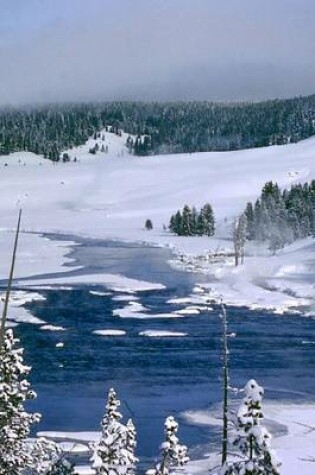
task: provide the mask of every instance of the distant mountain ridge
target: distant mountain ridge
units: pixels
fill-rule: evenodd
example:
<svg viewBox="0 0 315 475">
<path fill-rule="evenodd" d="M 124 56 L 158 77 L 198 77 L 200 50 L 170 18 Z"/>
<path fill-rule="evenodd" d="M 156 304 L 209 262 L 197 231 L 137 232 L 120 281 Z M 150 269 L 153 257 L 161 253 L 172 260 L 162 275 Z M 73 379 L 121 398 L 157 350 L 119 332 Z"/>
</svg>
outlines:
<svg viewBox="0 0 315 475">
<path fill-rule="evenodd" d="M 110 124 L 118 135 L 121 129 L 132 136 L 126 141 L 130 152 L 136 155 L 150 155 L 155 154 L 239 150 L 249 148 L 298 142 L 315 134 L 315 95 L 252 103 L 174 102 L 113 102 L 46 105 L 26 108 L 3 108 L 0 112 L 0 155 L 22 150 L 30 151 L 56 161 L 60 159 L 62 151 L 85 143 L 89 137 Z"/>
</svg>

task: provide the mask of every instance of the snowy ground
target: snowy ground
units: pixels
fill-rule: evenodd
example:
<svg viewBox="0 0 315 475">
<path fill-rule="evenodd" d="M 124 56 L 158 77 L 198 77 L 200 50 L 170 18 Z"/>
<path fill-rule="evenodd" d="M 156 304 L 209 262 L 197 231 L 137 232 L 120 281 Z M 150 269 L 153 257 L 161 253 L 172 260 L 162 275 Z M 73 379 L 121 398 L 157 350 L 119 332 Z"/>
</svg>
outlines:
<svg viewBox="0 0 315 475">
<path fill-rule="evenodd" d="M 249 248 L 245 265 L 234 270 L 231 258 L 210 262 L 203 257 L 208 253 L 231 250 L 229 226 L 234 216 L 243 211 L 247 201 L 255 199 L 266 181 L 277 181 L 282 188 L 294 183 L 308 181 L 315 178 L 315 137 L 296 144 L 233 152 L 146 157 L 129 156 L 123 142 L 127 138 L 105 133 L 109 152 L 92 155 L 87 152 L 96 142 L 92 139 L 84 146 L 69 151 L 72 160 L 68 163 L 53 164 L 30 153 L 23 152 L 0 158 L 1 223 L 0 234 L 0 279 L 5 279 L 8 273 L 18 209 L 23 208 L 22 227 L 15 277 L 33 277 L 29 284 L 52 285 L 52 280 L 40 279 L 39 275 L 74 269 L 62 266 L 69 261 L 67 254 L 74 243 L 49 240 L 41 234 L 46 232 L 82 236 L 146 242 L 156 245 L 171 247 L 178 255 L 172 264 L 191 270 L 200 270 L 212 276 L 208 288 L 200 286 L 186 303 L 191 304 L 205 303 L 198 295 L 210 292 L 211 298 L 219 299 L 221 295 L 227 303 L 272 309 L 278 313 L 306 305 L 309 316 L 315 313 L 314 264 L 314 243 L 310 238 L 294 244 L 276 256 L 270 256 L 262 249 Z M 309 440 L 314 444 L 314 415 L 312 407 L 280 408 L 273 415 L 289 427 L 289 434 L 277 440 L 280 454 L 285 460 L 283 473 L 307 475 L 314 472 L 314 463 L 301 460 L 312 456 Z M 212 203 L 216 216 L 217 232 L 215 238 L 198 237 L 190 238 L 173 236 L 163 229 L 163 224 L 167 226 L 171 215 L 186 203 L 200 208 L 207 201 Z M 124 276 L 86 276 L 80 276 L 80 282 L 92 283 L 97 278 L 109 285 L 129 293 L 152 284 L 127 281 Z M 15 301 L 11 303 L 9 324 L 33 317 L 21 307 L 26 298 L 39 298 L 34 294 L 14 294 Z M 150 232 L 143 230 L 146 218 L 152 219 L 154 229 Z M 74 285 L 78 281 L 64 277 L 53 282 Z M 297 423 L 313 424 L 312 430 Z M 34 322 L 45 328 L 45 322 Z M 128 304 L 126 312 L 132 310 Z M 157 281 L 153 286 L 160 287 Z"/>
<path fill-rule="evenodd" d="M 263 405 L 264 409 L 265 419 L 264 425 L 274 434 L 274 439 L 272 445 L 276 450 L 278 456 L 282 462 L 281 473 L 288 475 L 310 475 L 314 474 L 314 465 L 315 461 L 314 457 L 315 437 L 315 410 L 314 405 L 300 405 L 292 404 L 282 405 L 265 402 Z M 201 411 L 186 413 L 184 416 L 189 423 L 200 425 L 221 425 L 219 412 L 212 413 Z M 189 464 L 189 472 L 195 474 L 201 474 L 220 463 L 213 454 L 210 458 L 205 458 L 205 460 L 193 462 Z"/>
<path fill-rule="evenodd" d="M 309 180 L 315 177 L 314 138 L 295 144 L 234 152 L 212 153 L 147 157 L 131 157 L 123 145 L 127 136 L 119 137 L 106 132 L 106 140 L 109 150 L 108 154 L 99 152 L 96 156 L 87 153 L 95 141 L 91 139 L 86 145 L 69 151 L 72 160 L 75 156 L 79 161 L 55 164 L 26 152 L 17 153 L 7 157 L 0 157 L 1 222 L 0 237 L 0 278 L 7 277 L 13 237 L 12 233 L 17 217 L 18 208 L 23 207 L 22 230 L 36 234 L 22 234 L 16 271 L 18 277 L 59 271 L 65 260 L 70 243 L 52 242 L 37 233 L 49 232 L 134 241 L 143 241 L 170 247 L 187 258 L 187 267 L 192 269 L 200 263 L 188 262 L 191 256 L 231 249 L 229 226 L 234 216 L 242 211 L 247 201 L 255 199 L 264 183 L 269 180 L 277 181 L 283 187 L 298 182 Z M 314 305 L 314 283 L 307 267 L 313 253 L 312 241 L 306 240 L 273 257 L 249 248 L 250 255 L 244 268 L 235 271 L 232 267 L 232 260 L 210 265 L 205 271 L 214 274 L 216 281 L 212 289 L 232 303 L 244 303 L 282 310 L 306 303 Z M 191 238 L 172 236 L 163 229 L 163 224 L 168 225 L 170 215 L 185 203 L 199 207 L 207 201 L 211 202 L 214 208 L 217 222 L 217 234 L 216 238 L 196 237 Z M 149 232 L 144 230 L 145 218 L 153 220 L 154 230 Z M 269 287 L 276 288 L 277 292 L 269 292 Z"/>
<path fill-rule="evenodd" d="M 282 462 L 281 473 L 288 475 L 314 475 L 314 454 L 315 438 L 314 415 L 315 410 L 312 404 L 300 406 L 295 404 L 285 405 L 281 405 L 265 402 L 264 405 L 264 411 L 266 419 L 264 423 L 270 431 L 274 434 L 274 438 L 272 446 L 276 449 L 278 456 Z M 98 440 L 101 434 L 97 432 L 51 432 L 41 432 L 37 435 L 50 438 L 58 442 L 67 440 L 67 444 L 64 448 L 73 453 L 83 453 L 89 451 L 89 444 Z M 221 424 L 219 412 L 192 411 L 187 413 L 183 414 L 184 419 L 190 424 L 209 426 L 211 425 L 218 426 Z M 207 454 L 204 459 L 190 462 L 185 473 L 196 475 L 202 475 L 219 464 L 219 458 L 214 454 Z M 87 466 L 82 466 L 78 473 L 94 474 L 94 472 Z"/>
</svg>

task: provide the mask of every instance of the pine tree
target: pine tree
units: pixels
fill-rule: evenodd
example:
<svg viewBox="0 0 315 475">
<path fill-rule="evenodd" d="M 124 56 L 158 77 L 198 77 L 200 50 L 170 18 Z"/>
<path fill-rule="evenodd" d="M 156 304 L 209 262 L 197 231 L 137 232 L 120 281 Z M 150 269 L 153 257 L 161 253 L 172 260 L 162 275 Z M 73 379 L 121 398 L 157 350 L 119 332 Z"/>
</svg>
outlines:
<svg viewBox="0 0 315 475">
<path fill-rule="evenodd" d="M 26 471 L 25 475 L 75 475 L 74 464 L 68 461 L 64 456 L 62 449 L 53 442 L 45 438 L 41 437 L 42 438 L 36 439 L 31 449 L 32 463 L 31 462 L 32 469 Z"/>
<path fill-rule="evenodd" d="M 127 470 L 128 475 L 133 475 L 135 472 L 135 468 L 136 464 L 139 460 L 138 459 L 135 455 L 135 450 L 137 446 L 136 436 L 137 436 L 136 430 L 134 425 L 131 419 L 129 419 L 126 426 L 126 448 L 127 452 L 129 455 L 129 462 Z"/>
<path fill-rule="evenodd" d="M 202 211 L 201 210 L 198 214 L 197 218 L 196 227 L 196 234 L 200 236 L 201 236 L 204 234 L 205 228 L 205 223 Z"/>
<path fill-rule="evenodd" d="M 131 427 L 129 427 L 129 440 L 127 435 L 128 431 L 126 427 L 120 421 L 123 417 L 118 410 L 120 402 L 113 388 L 109 390 L 105 416 L 101 423 L 102 433 L 100 441 L 93 447 L 94 453 L 92 459 L 93 463 L 93 467 L 96 471 L 97 475 L 120 475 L 132 472 L 137 461 L 134 455 L 134 450 L 130 451 L 131 445 Z M 129 448 L 127 448 L 127 439 Z"/>
<path fill-rule="evenodd" d="M 164 441 L 161 446 L 161 452 L 160 461 L 157 465 L 155 469 L 146 471 L 147 475 L 169 475 L 170 469 L 176 467 L 185 465 L 189 460 L 187 453 L 188 451 L 187 446 L 179 444 L 179 440 L 177 436 L 178 428 L 178 424 L 175 420 L 173 416 L 169 416 L 165 421 L 164 430 L 165 437 Z"/>
<path fill-rule="evenodd" d="M 148 230 L 152 230 L 153 228 L 153 224 L 151 220 L 152 219 L 147 219 L 145 222 L 145 229 Z"/>
<path fill-rule="evenodd" d="M 228 462 L 224 464 L 220 471 L 220 475 L 279 475 L 279 469 L 281 464 L 277 458 L 275 452 L 270 448 L 271 442 L 271 436 L 265 427 L 261 426 L 260 423 L 264 416 L 263 415 L 261 404 L 264 392 L 262 388 L 257 384 L 255 380 L 249 380 L 244 389 L 245 396 L 239 409 L 232 422 L 234 426 L 234 430 L 231 438 L 232 446 L 237 449 L 237 456 L 240 456 L 241 460 L 237 459 L 233 462 Z"/>
<path fill-rule="evenodd" d="M 183 225 L 183 220 L 181 212 L 178 210 L 175 215 L 172 215 L 170 221 L 169 228 L 171 232 L 173 232 L 178 235 L 182 235 L 183 233 L 183 229 L 182 231 Z"/>
<path fill-rule="evenodd" d="M 30 413 L 26 411 L 24 405 L 26 402 L 35 398 L 36 394 L 31 388 L 30 383 L 26 379 L 31 369 L 23 363 L 23 349 L 18 347 L 19 340 L 14 337 L 12 329 L 8 329 L 5 333 L 0 349 L 0 475 L 20 475 L 26 468 L 31 467 L 32 462 L 32 458 L 29 447 L 26 440 L 30 433 L 32 425 L 40 420 L 40 415 L 36 413 Z"/>
<path fill-rule="evenodd" d="M 214 235 L 215 227 L 215 223 L 213 211 L 212 206 L 208 203 L 203 206 L 203 207 L 201 211 L 203 217 L 204 225 L 204 233 L 208 236 L 212 236 Z"/>
<path fill-rule="evenodd" d="M 191 235 L 196 235 L 197 233 L 197 226 L 198 214 L 197 210 L 195 206 L 193 206 L 191 211 L 190 220 L 190 231 Z"/>
<path fill-rule="evenodd" d="M 245 213 L 247 221 L 247 237 L 249 240 L 254 239 L 254 211 L 253 206 L 251 202 L 248 202 L 245 211 Z"/>
</svg>

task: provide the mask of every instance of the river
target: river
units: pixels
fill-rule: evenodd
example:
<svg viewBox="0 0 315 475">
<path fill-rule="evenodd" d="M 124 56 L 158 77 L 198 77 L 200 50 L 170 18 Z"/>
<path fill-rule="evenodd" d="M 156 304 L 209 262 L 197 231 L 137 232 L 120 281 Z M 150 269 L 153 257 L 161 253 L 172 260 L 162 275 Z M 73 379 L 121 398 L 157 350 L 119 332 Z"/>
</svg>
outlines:
<svg viewBox="0 0 315 475">
<path fill-rule="evenodd" d="M 138 302 L 147 308 L 150 315 L 149 319 L 121 318 L 112 312 L 128 304 L 115 299 L 126 292 L 108 292 L 101 286 L 77 285 L 68 290 L 57 287 L 39 292 L 45 296 L 46 301 L 35 301 L 26 305 L 33 314 L 51 324 L 66 327 L 64 332 L 42 331 L 37 325 L 21 324 L 15 329 L 25 348 L 26 362 L 32 365 L 32 383 L 39 397 L 30 406 L 43 414 L 42 422 L 36 426 L 37 430 L 79 431 L 98 430 L 109 387 L 114 387 L 122 401 L 122 411 L 127 418 L 132 417 L 138 432 L 138 453 L 144 462 L 150 460 L 158 453 L 158 447 L 162 439 L 164 418 L 171 414 L 179 418 L 181 441 L 192 448 L 191 453 L 199 456 L 208 444 L 218 447 L 220 434 L 218 429 L 191 425 L 182 416 L 183 411 L 213 408 L 220 402 L 221 394 L 220 366 L 221 324 L 218 307 L 210 311 L 205 308 L 198 314 L 181 318 L 154 318 L 155 314 L 168 313 L 183 308 L 183 305 L 169 303 L 170 299 L 189 296 L 196 282 L 206 281 L 209 277 L 174 270 L 167 262 L 171 255 L 170 250 L 144 246 L 97 240 L 76 238 L 77 243 L 69 257 L 74 259 L 73 265 L 79 265 L 84 267 L 66 275 L 74 275 L 82 273 L 119 273 L 127 277 L 165 284 L 165 289 L 137 292 Z M 312 376 L 315 364 L 314 342 L 315 338 L 314 319 L 296 315 L 274 315 L 265 311 L 254 311 L 243 308 L 228 307 L 229 330 L 238 335 L 230 341 L 230 365 L 231 385 L 241 387 L 251 378 L 255 378 L 265 389 L 266 397 L 271 400 L 303 402 L 314 400 L 315 382 Z M 138 334 L 147 329 L 180 332 L 187 335 L 180 337 L 149 338 Z M 120 336 L 100 336 L 91 332 L 103 329 L 123 330 L 127 334 Z M 55 347 L 60 341 L 64 347 Z"/>
</svg>

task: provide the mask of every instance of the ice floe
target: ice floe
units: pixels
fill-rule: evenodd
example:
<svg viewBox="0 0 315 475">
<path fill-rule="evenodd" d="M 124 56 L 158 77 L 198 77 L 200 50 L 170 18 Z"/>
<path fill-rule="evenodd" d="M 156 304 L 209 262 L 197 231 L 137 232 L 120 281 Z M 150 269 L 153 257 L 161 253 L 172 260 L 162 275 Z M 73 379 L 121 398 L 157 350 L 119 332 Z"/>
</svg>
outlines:
<svg viewBox="0 0 315 475">
<path fill-rule="evenodd" d="M 122 336 L 126 334 L 126 331 L 122 330 L 114 329 L 106 329 L 102 330 L 96 330 L 92 332 L 93 334 L 103 336 Z"/>
<path fill-rule="evenodd" d="M 146 330 L 138 333 L 140 336 L 153 337 L 160 337 L 158 338 L 165 337 L 182 337 L 187 336 L 187 333 L 181 332 L 172 331 L 160 330 Z"/>
</svg>

